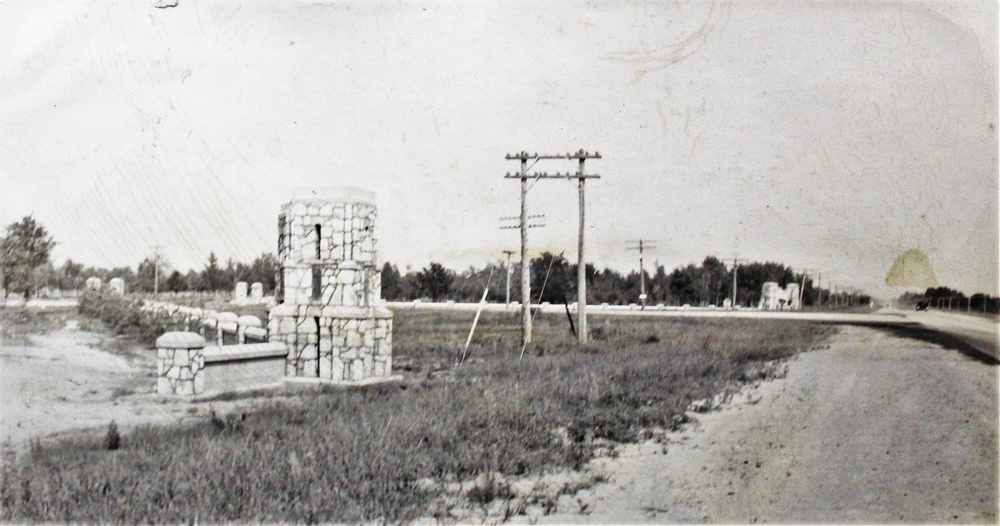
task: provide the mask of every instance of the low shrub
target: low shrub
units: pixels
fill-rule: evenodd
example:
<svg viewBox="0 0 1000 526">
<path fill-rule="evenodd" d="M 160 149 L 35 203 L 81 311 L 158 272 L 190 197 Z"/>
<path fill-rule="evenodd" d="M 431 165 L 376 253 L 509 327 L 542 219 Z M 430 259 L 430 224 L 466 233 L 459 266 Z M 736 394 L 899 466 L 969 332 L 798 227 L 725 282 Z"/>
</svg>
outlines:
<svg viewBox="0 0 1000 526">
<path fill-rule="evenodd" d="M 78 308 L 80 314 L 89 318 L 98 320 L 103 323 L 106 328 L 116 334 L 133 337 L 145 345 L 152 345 L 159 336 L 166 332 L 179 329 L 179 325 L 169 315 L 162 311 L 151 311 L 143 310 L 141 300 L 112 292 L 107 289 L 99 292 L 87 291 L 80 296 Z"/>
</svg>

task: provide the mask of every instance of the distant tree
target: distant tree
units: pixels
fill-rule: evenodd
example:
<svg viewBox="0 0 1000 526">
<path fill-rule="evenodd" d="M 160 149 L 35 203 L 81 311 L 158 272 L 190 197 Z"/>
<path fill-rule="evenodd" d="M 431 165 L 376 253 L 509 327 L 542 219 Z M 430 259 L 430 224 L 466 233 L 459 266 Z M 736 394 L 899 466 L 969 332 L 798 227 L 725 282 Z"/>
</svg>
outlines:
<svg viewBox="0 0 1000 526">
<path fill-rule="evenodd" d="M 727 286 L 730 274 L 723 262 L 714 256 L 707 256 L 703 261 L 697 273 L 697 300 L 699 304 L 720 304 L 729 289 Z"/>
<path fill-rule="evenodd" d="M 545 252 L 539 257 L 531 260 L 531 277 L 533 301 L 556 303 L 567 303 L 575 290 L 575 286 L 569 276 L 569 264 L 563 255 L 555 255 L 549 252 Z"/>
<path fill-rule="evenodd" d="M 0 239 L 0 274 L 2 276 L 4 295 L 14 292 L 23 292 L 26 297 L 31 295 L 35 280 L 34 271 L 48 262 L 51 250 L 55 243 L 44 227 L 30 215 L 25 217 L 20 221 L 8 225 L 6 229 L 6 235 Z"/>
<path fill-rule="evenodd" d="M 154 283 L 157 273 L 155 260 L 151 258 L 145 258 L 138 266 L 136 272 L 136 279 L 135 290 L 143 292 L 154 292 Z"/>
<path fill-rule="evenodd" d="M 411 300 L 421 298 L 422 292 L 418 278 L 419 276 L 419 272 L 408 272 L 401 277 L 400 286 L 400 300 Z"/>
<path fill-rule="evenodd" d="M 183 281 L 186 286 L 186 290 L 192 291 L 197 290 L 206 290 L 202 288 L 202 277 L 200 272 L 191 268 L 183 277 Z"/>
<path fill-rule="evenodd" d="M 68 259 L 57 271 L 57 278 L 58 288 L 62 290 L 73 290 L 81 287 L 85 279 L 83 276 L 84 268 L 82 264 L 75 263 L 70 259 Z"/>
<path fill-rule="evenodd" d="M 455 276 L 448 295 L 449 299 L 468 302 L 478 302 L 482 297 L 483 291 L 489 288 L 488 300 L 503 300 L 504 294 L 505 270 L 503 266 L 494 262 L 486 264 L 482 269 L 471 266 L 465 271 Z"/>
<path fill-rule="evenodd" d="M 386 261 L 382 267 L 381 276 L 381 296 L 388 301 L 396 301 L 400 299 L 402 294 L 401 285 L 401 276 L 397 267 Z"/>
<path fill-rule="evenodd" d="M 416 279 L 421 292 L 430 297 L 432 301 L 437 301 L 447 295 L 451 287 L 452 282 L 454 278 L 453 274 L 438 263 L 432 262 L 429 267 L 425 268 L 417 274 Z"/>
<path fill-rule="evenodd" d="M 276 287 L 277 274 L 280 268 L 280 263 L 276 256 L 272 253 L 263 253 L 252 261 L 247 269 L 245 274 L 241 274 L 242 270 L 237 267 L 238 274 L 249 283 L 259 282 L 263 285 L 265 294 L 274 291 Z"/>
<path fill-rule="evenodd" d="M 639 296 L 642 294 L 642 279 L 638 271 L 630 271 L 624 278 L 624 286 L 622 303 L 638 303 L 640 300 Z M 651 280 L 649 274 L 644 272 L 644 277 L 646 285 L 647 296 Z"/>
<path fill-rule="evenodd" d="M 201 273 L 198 289 L 202 291 L 213 291 L 228 289 L 231 284 L 226 282 L 226 277 L 223 270 L 219 267 L 217 258 L 213 251 L 209 256 L 208 261 Z"/>
<path fill-rule="evenodd" d="M 685 304 L 696 303 L 697 291 L 698 269 L 694 265 L 690 264 L 685 267 L 679 267 L 673 270 L 668 277 L 670 294 L 675 298 L 679 304 Z"/>
<path fill-rule="evenodd" d="M 226 289 L 233 289 L 236 283 L 241 281 L 251 283 L 257 281 L 252 274 L 251 265 L 241 262 L 235 261 L 231 258 L 227 258 L 226 266 L 223 272 L 223 281 L 226 285 L 221 288 Z M 263 286 L 265 281 L 260 281 Z M 273 276 L 270 281 L 273 281 Z"/>
<path fill-rule="evenodd" d="M 606 267 L 603 271 L 599 272 L 595 271 L 592 277 L 588 275 L 588 297 L 595 303 L 623 304 L 627 299 L 625 292 L 627 285 L 625 278 L 617 272 Z"/>
<path fill-rule="evenodd" d="M 664 267 L 660 264 L 648 284 L 648 289 L 650 296 L 649 303 L 656 303 L 673 304 L 673 298 L 670 292 L 669 279 Z"/>
<path fill-rule="evenodd" d="M 31 290 L 36 295 L 44 290 L 58 288 L 58 274 L 56 269 L 50 261 L 48 261 L 31 270 Z"/>
<path fill-rule="evenodd" d="M 185 277 L 178 271 L 174 270 L 166 280 L 163 288 L 168 291 L 174 292 L 178 292 L 187 290 L 187 285 Z"/>
<path fill-rule="evenodd" d="M 959 291 L 946 287 L 935 287 L 926 289 L 924 296 L 929 299 L 954 297 L 961 298 L 965 298 L 965 294 Z"/>
</svg>

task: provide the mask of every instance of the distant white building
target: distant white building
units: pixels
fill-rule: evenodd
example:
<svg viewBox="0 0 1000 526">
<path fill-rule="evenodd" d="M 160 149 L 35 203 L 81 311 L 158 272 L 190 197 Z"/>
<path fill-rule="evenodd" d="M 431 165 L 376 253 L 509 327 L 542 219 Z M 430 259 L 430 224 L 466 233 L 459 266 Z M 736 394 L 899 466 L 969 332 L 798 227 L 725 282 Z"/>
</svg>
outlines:
<svg viewBox="0 0 1000 526">
<path fill-rule="evenodd" d="M 758 307 L 761 310 L 800 310 L 801 306 L 800 287 L 798 283 L 789 283 L 786 288 L 782 288 L 777 282 L 765 282 L 763 285 L 761 298 Z"/>
</svg>

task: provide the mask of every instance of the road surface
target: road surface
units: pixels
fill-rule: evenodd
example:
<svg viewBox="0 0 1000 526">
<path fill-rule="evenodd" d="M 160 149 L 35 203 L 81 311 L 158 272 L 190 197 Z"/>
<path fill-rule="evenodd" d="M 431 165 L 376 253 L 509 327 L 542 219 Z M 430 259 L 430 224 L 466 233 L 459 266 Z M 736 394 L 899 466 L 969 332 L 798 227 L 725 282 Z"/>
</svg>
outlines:
<svg viewBox="0 0 1000 526">
<path fill-rule="evenodd" d="M 851 326 L 843 328 L 828 349 L 805 352 L 790 362 L 787 377 L 760 385 L 749 394 L 749 401 L 697 417 L 699 422 L 675 434 L 665 448 L 653 443 L 626 447 L 620 457 L 602 460 L 598 465 L 611 479 L 578 498 L 578 505 L 552 516 L 523 518 L 546 524 L 581 523 L 815 523 L 830 522 L 851 523 L 997 523 L 997 452 L 998 384 L 997 367 L 967 357 L 933 343 L 901 338 L 884 329 Z"/>
</svg>

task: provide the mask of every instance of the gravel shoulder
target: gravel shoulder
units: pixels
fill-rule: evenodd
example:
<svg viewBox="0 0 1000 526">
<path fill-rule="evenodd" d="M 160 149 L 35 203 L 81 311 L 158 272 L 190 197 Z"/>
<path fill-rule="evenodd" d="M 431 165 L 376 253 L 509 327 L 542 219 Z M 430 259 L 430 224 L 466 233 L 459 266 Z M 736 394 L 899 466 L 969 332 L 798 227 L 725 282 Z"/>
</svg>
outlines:
<svg viewBox="0 0 1000 526">
<path fill-rule="evenodd" d="M 610 478 L 582 497 L 579 507 L 589 513 L 563 513 L 526 519 L 547 524 L 586 523 L 754 523 L 758 522 L 801 523 L 839 522 L 997 523 L 998 497 L 998 369 L 931 343 L 901 338 L 872 328 L 844 327 L 827 349 L 803 353 L 789 364 L 787 376 L 751 389 L 741 403 L 733 403 L 716 412 L 696 416 L 699 422 L 671 435 L 667 445 L 651 443 L 625 447 L 617 458 L 601 459 L 592 467 Z"/>
</svg>

